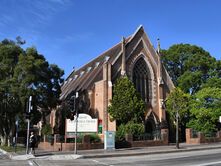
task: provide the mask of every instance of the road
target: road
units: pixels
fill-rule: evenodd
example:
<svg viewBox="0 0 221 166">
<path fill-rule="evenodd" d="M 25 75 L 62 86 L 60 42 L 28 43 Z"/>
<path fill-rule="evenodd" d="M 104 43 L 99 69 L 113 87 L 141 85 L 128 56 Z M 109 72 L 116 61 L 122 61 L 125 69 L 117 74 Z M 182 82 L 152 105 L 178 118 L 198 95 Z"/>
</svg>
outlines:
<svg viewBox="0 0 221 166">
<path fill-rule="evenodd" d="M 42 160 L 38 159 L 26 161 L 14 161 L 7 159 L 1 159 L 0 161 L 0 165 L 21 166 L 25 165 L 26 166 L 59 166 L 63 165 L 68 166 L 91 166 L 119 166 L 117 165 L 124 166 L 132 166 L 136 165 L 141 166 L 177 166 L 221 166 L 221 149 L 210 149 L 212 150 L 196 151 L 186 152 L 157 154 L 151 155 L 120 157 L 98 158 L 90 159 L 65 160 L 62 161 L 48 160 Z"/>
</svg>

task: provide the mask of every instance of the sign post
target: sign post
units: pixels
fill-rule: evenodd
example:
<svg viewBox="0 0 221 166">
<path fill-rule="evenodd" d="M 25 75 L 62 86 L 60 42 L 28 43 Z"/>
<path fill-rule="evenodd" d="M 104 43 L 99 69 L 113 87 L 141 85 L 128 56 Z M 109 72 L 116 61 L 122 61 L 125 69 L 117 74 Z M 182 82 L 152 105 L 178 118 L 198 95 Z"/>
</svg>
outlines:
<svg viewBox="0 0 221 166">
<path fill-rule="evenodd" d="M 75 129 L 75 154 L 77 154 L 77 128 L 78 114 L 78 109 L 76 109 L 76 98 L 78 98 L 78 92 L 76 92 L 75 100 L 74 105 L 74 111 L 76 112 L 75 121 L 76 121 L 75 126 L 76 124 Z"/>
</svg>

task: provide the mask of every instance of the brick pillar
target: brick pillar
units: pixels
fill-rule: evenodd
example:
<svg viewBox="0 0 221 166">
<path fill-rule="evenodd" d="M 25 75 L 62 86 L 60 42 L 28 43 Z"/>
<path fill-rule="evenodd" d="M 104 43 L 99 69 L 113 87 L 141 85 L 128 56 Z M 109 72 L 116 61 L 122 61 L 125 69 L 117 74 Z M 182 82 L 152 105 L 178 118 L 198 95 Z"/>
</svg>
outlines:
<svg viewBox="0 0 221 166">
<path fill-rule="evenodd" d="M 108 65 L 106 62 L 103 66 L 103 131 L 108 131 L 108 114 L 107 110 L 108 104 Z"/>
<path fill-rule="evenodd" d="M 161 138 L 163 142 L 163 144 L 168 145 L 169 141 L 168 140 L 168 129 L 161 129 Z"/>
<path fill-rule="evenodd" d="M 192 129 L 191 128 L 187 128 L 186 131 L 186 143 L 189 144 L 191 143 L 190 140 L 192 137 Z"/>
</svg>

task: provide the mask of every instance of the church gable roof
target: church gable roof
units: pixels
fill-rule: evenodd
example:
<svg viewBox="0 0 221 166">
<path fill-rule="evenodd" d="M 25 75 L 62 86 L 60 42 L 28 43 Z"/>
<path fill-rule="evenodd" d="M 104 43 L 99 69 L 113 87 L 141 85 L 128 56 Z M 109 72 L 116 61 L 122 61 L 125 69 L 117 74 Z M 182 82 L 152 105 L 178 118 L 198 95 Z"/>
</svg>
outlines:
<svg viewBox="0 0 221 166">
<path fill-rule="evenodd" d="M 88 63 L 77 70 L 72 72 L 67 78 L 61 88 L 62 92 L 60 98 L 61 99 L 65 99 L 68 95 L 70 93 L 73 91 L 79 91 L 91 88 L 94 84 L 96 82 L 103 79 L 102 71 L 104 63 L 108 63 L 114 65 L 116 69 L 115 68 L 116 75 L 118 70 L 120 70 L 121 65 L 117 64 L 121 61 L 122 53 L 122 42 L 120 42 L 114 46 L 97 57 Z M 149 39 L 144 30 L 143 26 L 139 26 L 135 32 L 134 34 L 127 38 L 126 37 L 125 44 L 126 56 L 131 55 L 136 48 L 136 44 L 142 39 L 147 46 L 152 56 L 154 63 L 158 64 L 157 57 L 158 56 Z M 165 76 L 168 77 L 168 74 Z M 164 78 L 167 79 L 169 78 Z"/>
<path fill-rule="evenodd" d="M 61 88 L 62 91 L 60 99 L 62 99 L 66 98 L 68 94 L 72 91 L 77 91 L 87 89 L 97 76 L 101 71 L 102 73 L 103 65 L 104 63 L 113 61 L 117 55 L 121 52 L 121 44 L 120 42 L 114 46 L 100 55 L 99 56 L 77 70 L 72 72 L 67 78 Z M 130 37 L 126 39 L 127 42 L 130 38 Z"/>
</svg>

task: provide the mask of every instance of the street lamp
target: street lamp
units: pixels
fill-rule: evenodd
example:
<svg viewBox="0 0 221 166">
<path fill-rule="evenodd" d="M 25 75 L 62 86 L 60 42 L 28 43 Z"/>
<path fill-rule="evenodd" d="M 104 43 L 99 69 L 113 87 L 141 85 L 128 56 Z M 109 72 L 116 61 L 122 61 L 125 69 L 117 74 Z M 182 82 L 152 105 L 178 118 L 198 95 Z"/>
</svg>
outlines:
<svg viewBox="0 0 221 166">
<path fill-rule="evenodd" d="M 15 122 L 16 128 L 15 139 L 15 143 L 14 141 L 15 145 L 14 143 L 15 148 L 15 152 L 16 152 L 17 146 L 18 132 L 18 122 L 19 120 L 17 115 L 16 117 L 16 121 Z"/>
<path fill-rule="evenodd" d="M 176 148 L 179 149 L 179 114 L 177 109 L 176 112 Z"/>
<path fill-rule="evenodd" d="M 30 127 L 30 117 L 28 117 L 27 122 L 27 133 L 26 148 L 26 154 L 28 154 L 29 143 L 29 139 Z M 31 111 L 31 106 L 32 96 L 29 96 L 28 107 L 28 115 L 30 115 Z"/>
</svg>

